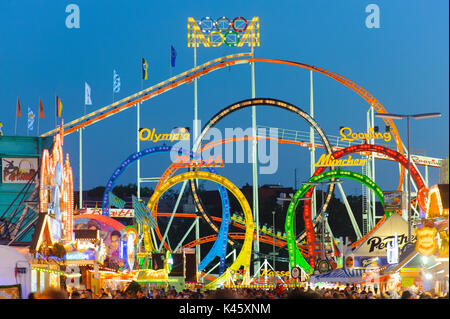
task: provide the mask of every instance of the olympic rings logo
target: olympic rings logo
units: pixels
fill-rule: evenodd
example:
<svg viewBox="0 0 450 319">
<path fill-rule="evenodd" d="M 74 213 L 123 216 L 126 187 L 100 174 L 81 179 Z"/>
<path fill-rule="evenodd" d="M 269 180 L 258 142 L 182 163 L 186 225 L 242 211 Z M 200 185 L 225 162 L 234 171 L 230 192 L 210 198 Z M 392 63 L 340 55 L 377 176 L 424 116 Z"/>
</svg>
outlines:
<svg viewBox="0 0 450 319">
<path fill-rule="evenodd" d="M 233 279 L 234 280 L 241 279 L 245 276 L 246 272 L 246 270 L 244 269 L 240 269 L 236 270 L 231 270 L 230 272 Z"/>
<path fill-rule="evenodd" d="M 198 21 L 188 17 L 188 38 L 189 46 L 194 45 L 194 41 L 201 39 L 201 42 L 206 46 L 218 47 L 224 43 L 228 46 L 232 47 L 237 46 L 242 46 L 241 40 L 244 42 L 248 41 L 250 45 L 255 45 L 259 46 L 259 17 L 254 17 L 250 22 L 242 16 L 237 17 L 232 20 L 224 16 L 217 19 L 213 19 L 209 17 L 205 17 Z M 189 33 L 192 27 L 192 35 Z"/>
<path fill-rule="evenodd" d="M 235 18 L 231 21 L 226 17 L 223 16 L 215 20 L 209 17 L 205 17 L 201 19 L 198 23 L 201 29 L 204 34 L 208 34 L 211 32 L 216 32 L 225 33 L 229 32 L 232 27 L 232 32 L 239 33 L 245 32 L 248 26 L 248 22 L 245 18 L 240 16 Z"/>
</svg>

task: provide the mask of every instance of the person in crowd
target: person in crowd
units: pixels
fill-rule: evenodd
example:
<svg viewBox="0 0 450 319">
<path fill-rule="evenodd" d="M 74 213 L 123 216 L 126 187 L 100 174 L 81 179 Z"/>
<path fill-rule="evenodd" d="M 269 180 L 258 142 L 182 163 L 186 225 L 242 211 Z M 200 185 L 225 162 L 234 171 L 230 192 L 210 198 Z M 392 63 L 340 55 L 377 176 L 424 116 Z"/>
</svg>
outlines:
<svg viewBox="0 0 450 319">
<path fill-rule="evenodd" d="M 37 293 L 35 297 L 35 299 L 68 299 L 68 296 L 65 290 L 51 287 L 49 287 L 45 289 L 40 293 Z"/>
</svg>

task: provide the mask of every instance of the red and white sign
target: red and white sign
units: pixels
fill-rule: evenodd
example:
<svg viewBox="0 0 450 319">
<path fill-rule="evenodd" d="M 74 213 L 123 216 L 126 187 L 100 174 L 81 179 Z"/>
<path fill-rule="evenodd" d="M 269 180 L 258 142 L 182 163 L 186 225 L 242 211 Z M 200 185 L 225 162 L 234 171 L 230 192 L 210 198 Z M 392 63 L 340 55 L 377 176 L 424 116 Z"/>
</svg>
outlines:
<svg viewBox="0 0 450 319">
<path fill-rule="evenodd" d="M 127 209 L 111 208 L 110 210 L 109 217 L 118 218 L 118 217 L 125 218 L 133 218 L 135 217 L 134 213 L 134 209 Z M 86 208 L 86 211 L 81 214 L 87 214 L 102 215 L 102 208 Z"/>
</svg>

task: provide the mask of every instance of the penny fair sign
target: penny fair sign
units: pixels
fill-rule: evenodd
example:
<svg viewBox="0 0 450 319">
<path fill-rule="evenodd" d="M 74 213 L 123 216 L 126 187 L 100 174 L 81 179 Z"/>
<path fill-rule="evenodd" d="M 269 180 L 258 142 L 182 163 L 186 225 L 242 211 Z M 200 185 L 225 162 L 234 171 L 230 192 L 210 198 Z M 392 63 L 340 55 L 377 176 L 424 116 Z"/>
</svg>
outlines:
<svg viewBox="0 0 450 319">
<path fill-rule="evenodd" d="M 232 20 L 224 16 L 217 19 L 213 19 L 208 16 L 196 21 L 193 17 L 188 17 L 188 47 L 199 47 L 200 43 L 205 47 L 218 47 L 224 44 L 230 47 L 242 47 L 246 42 L 249 47 L 260 46 L 259 17 L 254 17 L 249 21 L 243 17 L 240 16 L 233 19 Z"/>
<path fill-rule="evenodd" d="M 380 266 L 388 264 L 399 257 L 395 255 L 407 244 L 408 224 L 398 213 L 393 213 L 384 223 L 363 242 L 352 252 L 353 262 L 354 260 L 353 268 L 363 268 L 375 265 L 379 267 Z M 413 243 L 416 240 L 415 236 L 412 239 Z"/>
</svg>

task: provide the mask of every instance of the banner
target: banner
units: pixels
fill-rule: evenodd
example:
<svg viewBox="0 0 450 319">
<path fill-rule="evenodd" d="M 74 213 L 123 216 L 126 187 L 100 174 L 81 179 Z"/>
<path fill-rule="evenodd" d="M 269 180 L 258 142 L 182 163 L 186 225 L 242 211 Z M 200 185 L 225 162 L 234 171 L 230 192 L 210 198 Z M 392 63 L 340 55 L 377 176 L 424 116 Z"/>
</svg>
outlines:
<svg viewBox="0 0 450 319">
<path fill-rule="evenodd" d="M 31 108 L 28 107 L 28 130 L 32 131 L 34 127 L 35 115 Z"/>
<path fill-rule="evenodd" d="M 111 192 L 109 192 L 109 204 L 118 208 L 124 208 L 126 203 L 125 201 L 115 195 Z"/>
<path fill-rule="evenodd" d="M 147 206 L 144 205 L 138 201 L 137 197 L 133 196 L 132 197 L 132 203 L 135 210 L 135 214 L 137 222 L 139 223 L 143 223 L 148 225 L 152 228 L 156 228 L 156 221 L 152 216 Z"/>
<path fill-rule="evenodd" d="M 35 174 L 38 170 L 38 158 L 2 158 L 2 183 L 18 184 L 19 183 L 26 183 L 32 179 Z"/>
<path fill-rule="evenodd" d="M 87 82 L 85 82 L 85 105 L 92 105 L 91 94 L 91 89 Z"/>
<path fill-rule="evenodd" d="M 109 211 L 109 217 L 116 218 L 120 217 L 121 218 L 135 218 L 134 209 L 127 209 L 111 208 Z M 86 208 L 86 210 L 80 214 L 87 214 L 102 215 L 102 208 Z"/>
<path fill-rule="evenodd" d="M 121 83 L 119 75 L 116 71 L 117 70 L 113 70 L 113 91 L 114 93 L 118 93 L 120 90 Z"/>
</svg>

